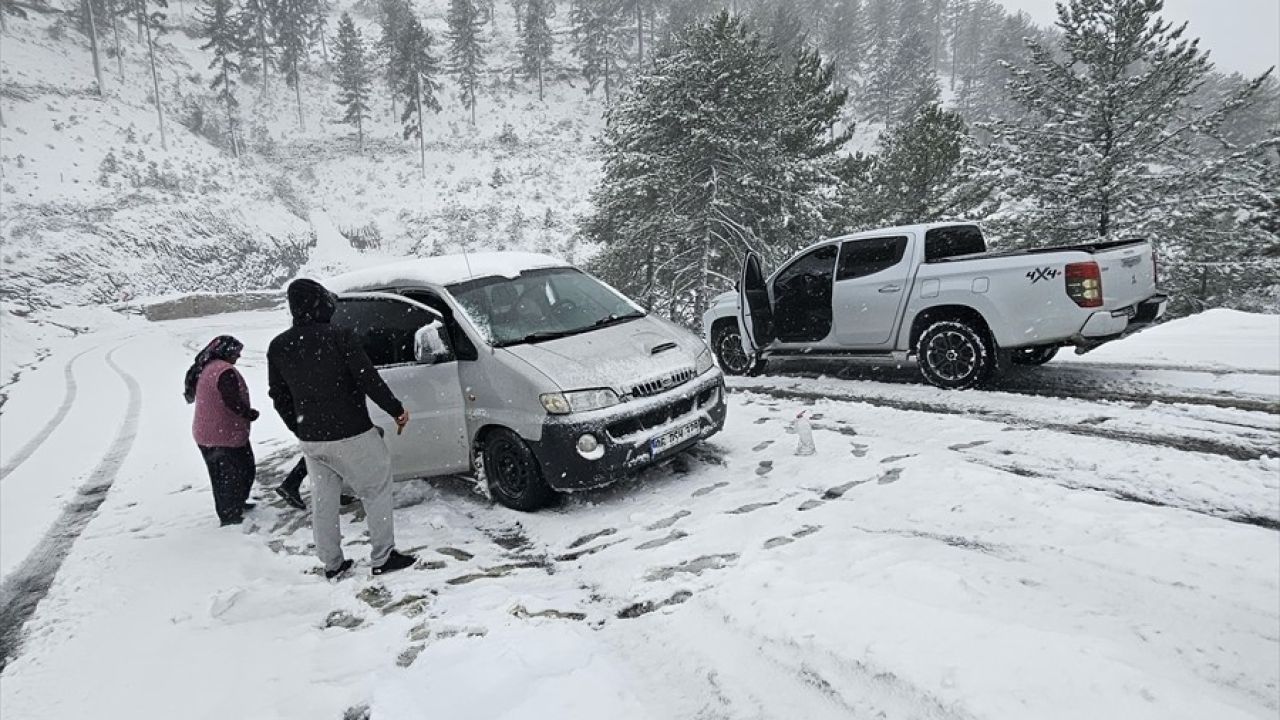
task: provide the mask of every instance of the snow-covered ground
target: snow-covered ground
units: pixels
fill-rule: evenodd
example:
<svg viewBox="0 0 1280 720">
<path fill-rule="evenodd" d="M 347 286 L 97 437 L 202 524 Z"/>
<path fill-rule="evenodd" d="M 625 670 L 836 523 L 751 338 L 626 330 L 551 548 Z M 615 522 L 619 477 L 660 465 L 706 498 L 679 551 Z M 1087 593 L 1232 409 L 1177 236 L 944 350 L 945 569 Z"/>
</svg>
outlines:
<svg viewBox="0 0 1280 720">
<path fill-rule="evenodd" d="M 1020 374 L 998 391 L 947 393 L 912 382 L 910 369 L 816 376 L 814 371 L 733 381 L 727 429 L 694 452 L 614 488 L 574 497 L 546 513 L 521 514 L 490 504 L 461 479 L 403 482 L 397 488 L 399 546 L 420 556 L 417 569 L 379 579 L 369 577 L 363 522 L 345 530 L 355 575 L 333 585 L 315 576 L 306 517 L 265 497 L 244 528 L 219 529 L 178 386 L 193 351 L 213 334 L 231 331 L 248 343 L 242 364 L 258 407 L 267 409 L 263 350 L 287 320 L 279 310 L 158 323 L 121 318 L 98 331 L 59 341 L 53 356 L 13 384 L 0 414 L 0 562 L 7 586 L 50 560 L 23 561 L 101 500 L 29 623 L 19 652 L 0 675 L 0 714 L 5 718 L 340 718 L 524 718 L 557 717 L 663 718 L 1269 718 L 1280 712 L 1280 367 L 1266 361 L 1280 344 L 1278 318 L 1215 313 L 1173 322 L 1086 356 Z M 294 445 L 272 412 L 253 429 L 263 485 L 274 485 L 295 456 Z M 813 418 L 818 453 L 797 458 L 791 420 L 803 409 Z M 1124 395 L 1133 386 L 1158 390 L 1154 401 Z M 1056 394 L 1035 392 L 1037 372 Z"/>
</svg>

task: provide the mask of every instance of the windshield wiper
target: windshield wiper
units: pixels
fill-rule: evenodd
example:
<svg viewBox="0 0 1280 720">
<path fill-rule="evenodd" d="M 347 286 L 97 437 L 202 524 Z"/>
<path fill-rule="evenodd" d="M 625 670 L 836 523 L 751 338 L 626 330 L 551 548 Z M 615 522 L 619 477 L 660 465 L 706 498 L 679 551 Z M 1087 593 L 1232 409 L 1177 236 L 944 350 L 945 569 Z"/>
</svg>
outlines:
<svg viewBox="0 0 1280 720">
<path fill-rule="evenodd" d="M 619 315 L 611 314 L 594 322 L 590 325 L 568 330 L 540 331 L 528 334 L 520 338 L 508 340 L 495 344 L 496 347 L 505 347 L 513 345 L 533 343 L 561 338 L 616 324 L 645 316 L 643 312 L 635 311 Z"/>
<path fill-rule="evenodd" d="M 611 314 L 594 322 L 591 326 L 592 329 L 603 327 L 643 317 L 646 313 L 636 311 L 620 314 Z"/>
</svg>

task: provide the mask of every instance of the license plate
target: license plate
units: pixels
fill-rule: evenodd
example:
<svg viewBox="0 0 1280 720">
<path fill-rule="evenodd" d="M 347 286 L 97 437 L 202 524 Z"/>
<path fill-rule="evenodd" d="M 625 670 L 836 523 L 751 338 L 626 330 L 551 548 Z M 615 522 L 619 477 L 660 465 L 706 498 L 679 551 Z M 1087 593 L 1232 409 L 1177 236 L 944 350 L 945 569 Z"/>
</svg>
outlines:
<svg viewBox="0 0 1280 720">
<path fill-rule="evenodd" d="M 652 453 L 656 455 L 698 436 L 700 431 L 700 421 L 695 421 L 667 432 L 651 439 L 650 443 Z"/>
</svg>

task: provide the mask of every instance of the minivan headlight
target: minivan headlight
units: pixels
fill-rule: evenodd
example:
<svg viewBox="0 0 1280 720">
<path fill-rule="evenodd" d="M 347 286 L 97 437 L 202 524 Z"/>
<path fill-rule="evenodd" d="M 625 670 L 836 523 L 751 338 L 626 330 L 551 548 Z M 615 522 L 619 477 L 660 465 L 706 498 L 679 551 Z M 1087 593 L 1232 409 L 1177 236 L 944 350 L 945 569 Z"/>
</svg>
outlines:
<svg viewBox="0 0 1280 720">
<path fill-rule="evenodd" d="M 709 348 L 704 345 L 703 349 L 696 358 L 695 373 L 699 376 L 708 371 L 712 368 L 713 364 L 712 354 Z"/>
<path fill-rule="evenodd" d="M 541 403 L 546 411 L 551 414 L 567 414 L 573 412 L 584 412 L 608 407 L 618 403 L 618 396 L 613 390 L 604 388 L 565 392 L 548 393 L 540 396 Z"/>
</svg>

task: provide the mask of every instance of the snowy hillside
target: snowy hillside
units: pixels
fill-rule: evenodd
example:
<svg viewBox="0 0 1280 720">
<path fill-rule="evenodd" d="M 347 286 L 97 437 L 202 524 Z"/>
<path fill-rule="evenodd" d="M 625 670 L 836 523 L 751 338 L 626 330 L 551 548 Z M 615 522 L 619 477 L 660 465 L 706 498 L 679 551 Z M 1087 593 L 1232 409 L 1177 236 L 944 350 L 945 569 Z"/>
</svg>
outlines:
<svg viewBox="0 0 1280 720">
<path fill-rule="evenodd" d="M 378 85 L 365 150 L 357 151 L 353 128 L 343 124 L 329 72 L 319 57 L 302 77 L 305 132 L 298 127 L 297 109 L 278 72 L 270 76 L 265 97 L 259 80 L 239 86 L 239 116 L 248 152 L 234 160 L 223 143 L 225 123 L 207 85 L 211 75 L 192 3 L 170 8 L 171 31 L 158 38 L 158 72 L 164 103 L 167 149 L 162 149 L 145 48 L 126 21 L 120 27 L 123 61 L 104 53 L 105 97 L 95 96 L 88 41 L 64 11 L 29 12 L 27 19 L 12 17 L 0 54 L 4 127 L 0 127 L 0 197 L 6 214 L 0 229 L 5 339 L 2 385 L 49 350 L 37 327 L 24 327 L 51 308 L 190 291 L 219 292 L 279 287 L 303 267 L 324 273 L 405 255 L 483 248 L 539 250 L 582 260 L 590 250 L 573 246 L 573 227 L 598 172 L 592 143 L 602 124 L 603 103 L 567 77 L 551 78 L 544 103 L 527 83 L 513 83 L 514 19 L 510 6 L 500 4 L 489 32 L 491 73 L 481 95 L 477 123 L 472 126 L 451 79 L 443 79 L 442 111 L 428 118 L 425 177 L 420 173 L 417 142 L 404 140 L 384 86 Z M 444 32 L 444 0 L 417 4 L 438 44 Z M 377 31 L 359 5 L 353 9 L 367 37 L 376 37 Z M 354 7 L 343 4 L 331 8 L 330 33 L 340 12 Z"/>
</svg>

